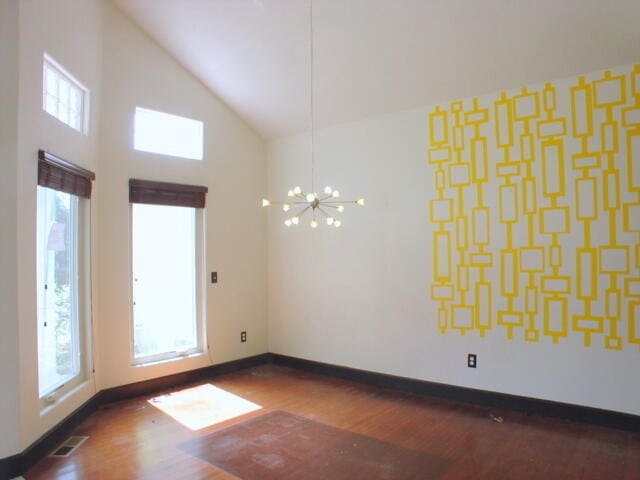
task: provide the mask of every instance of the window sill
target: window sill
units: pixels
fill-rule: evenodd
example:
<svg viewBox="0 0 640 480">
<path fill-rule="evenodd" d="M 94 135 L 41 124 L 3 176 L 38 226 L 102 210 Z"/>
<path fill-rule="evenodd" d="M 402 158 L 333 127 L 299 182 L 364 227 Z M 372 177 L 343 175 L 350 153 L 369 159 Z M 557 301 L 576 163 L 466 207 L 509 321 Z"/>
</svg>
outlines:
<svg viewBox="0 0 640 480">
<path fill-rule="evenodd" d="M 145 360 L 134 361 L 131 365 L 136 368 L 141 367 L 145 367 L 152 366 L 189 359 L 196 358 L 202 356 L 207 355 L 207 352 L 203 350 L 199 350 L 188 354 L 178 354 L 174 356 L 166 358 L 159 359 Z"/>
<path fill-rule="evenodd" d="M 46 415 L 50 412 L 54 410 L 71 398 L 87 387 L 89 384 L 93 384 L 93 378 L 86 378 L 75 385 L 68 390 L 57 396 L 53 402 L 49 403 L 45 401 L 44 397 L 41 397 L 39 400 L 41 406 L 40 411 L 40 416 L 42 417 Z"/>
</svg>

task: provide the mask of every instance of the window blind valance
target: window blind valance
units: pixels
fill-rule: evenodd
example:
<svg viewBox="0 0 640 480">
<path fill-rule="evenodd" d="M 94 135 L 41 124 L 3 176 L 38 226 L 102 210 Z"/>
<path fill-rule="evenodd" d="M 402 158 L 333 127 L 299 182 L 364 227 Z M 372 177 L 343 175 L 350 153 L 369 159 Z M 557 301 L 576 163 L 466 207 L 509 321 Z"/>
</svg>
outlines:
<svg viewBox="0 0 640 480">
<path fill-rule="evenodd" d="M 38 155 L 38 185 L 82 197 L 87 198 L 91 198 L 92 188 L 92 181 L 95 180 L 95 174 L 92 172 L 60 158 L 43 150 L 39 150 Z"/>
<path fill-rule="evenodd" d="M 136 179 L 129 179 L 129 201 L 132 203 L 139 203 L 159 205 L 178 206 L 197 208 L 205 208 L 205 199 L 208 188 L 204 186 L 199 186 L 160 182 Z"/>
</svg>

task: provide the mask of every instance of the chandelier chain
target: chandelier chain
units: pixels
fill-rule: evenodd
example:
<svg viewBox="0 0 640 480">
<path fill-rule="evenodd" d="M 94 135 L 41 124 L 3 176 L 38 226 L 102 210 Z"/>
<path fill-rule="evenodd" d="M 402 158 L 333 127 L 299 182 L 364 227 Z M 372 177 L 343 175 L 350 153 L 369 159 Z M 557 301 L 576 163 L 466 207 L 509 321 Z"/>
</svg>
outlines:
<svg viewBox="0 0 640 480">
<path fill-rule="evenodd" d="M 310 120 L 310 138 L 311 160 L 311 192 L 315 192 L 315 159 L 314 136 L 314 41 L 313 18 L 313 0 L 309 0 L 309 5 L 310 39 L 309 43 L 310 47 Z"/>
</svg>

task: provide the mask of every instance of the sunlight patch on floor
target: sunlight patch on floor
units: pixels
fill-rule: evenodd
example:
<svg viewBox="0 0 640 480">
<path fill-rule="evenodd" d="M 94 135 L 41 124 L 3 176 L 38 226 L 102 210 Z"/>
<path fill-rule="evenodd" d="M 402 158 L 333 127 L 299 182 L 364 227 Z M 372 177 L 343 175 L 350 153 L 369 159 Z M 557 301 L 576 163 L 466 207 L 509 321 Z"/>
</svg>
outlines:
<svg viewBox="0 0 640 480">
<path fill-rule="evenodd" d="M 152 398 L 148 402 L 186 427 L 192 430 L 197 430 L 261 409 L 261 406 L 210 384 L 204 384 L 198 386 Z"/>
</svg>

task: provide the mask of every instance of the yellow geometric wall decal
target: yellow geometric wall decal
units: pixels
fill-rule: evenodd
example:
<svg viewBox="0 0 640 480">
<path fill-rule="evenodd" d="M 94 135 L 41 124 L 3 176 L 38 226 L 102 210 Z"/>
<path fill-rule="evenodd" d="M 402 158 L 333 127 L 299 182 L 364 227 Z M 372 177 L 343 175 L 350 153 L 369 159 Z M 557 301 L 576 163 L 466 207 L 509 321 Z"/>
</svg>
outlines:
<svg viewBox="0 0 640 480">
<path fill-rule="evenodd" d="M 585 347 L 598 346 L 618 351 L 628 345 L 640 346 L 640 65 L 632 65 L 433 107 L 427 118 L 427 164 L 433 175 L 435 187 L 428 205 L 432 244 L 433 274 L 428 296 L 436 304 L 438 329 L 443 333 L 453 331 L 463 335 L 474 332 L 483 337 L 498 329 L 509 339 L 560 344 L 568 337 L 577 336 Z"/>
</svg>

